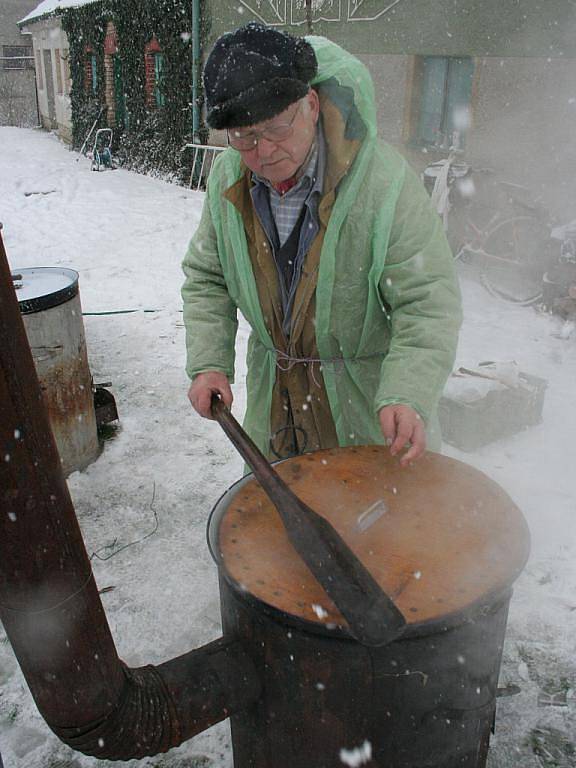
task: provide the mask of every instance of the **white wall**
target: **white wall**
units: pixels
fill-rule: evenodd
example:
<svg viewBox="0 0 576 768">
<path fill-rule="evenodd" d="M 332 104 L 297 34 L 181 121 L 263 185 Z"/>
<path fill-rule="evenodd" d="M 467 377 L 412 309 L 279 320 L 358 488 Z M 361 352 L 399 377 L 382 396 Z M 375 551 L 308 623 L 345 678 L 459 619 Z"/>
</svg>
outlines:
<svg viewBox="0 0 576 768">
<path fill-rule="evenodd" d="M 66 34 L 61 28 L 60 21 L 56 16 L 49 19 L 36 22 L 25 27 L 32 35 L 36 66 L 38 70 L 38 52 L 40 52 L 41 77 L 37 71 L 38 98 L 40 113 L 44 127 L 58 131 L 59 135 L 69 142 L 72 134 L 71 107 L 69 93 L 70 86 L 67 65 L 64 59 L 68 54 L 69 46 Z M 48 79 L 46 75 L 44 51 L 50 50 L 51 56 L 51 72 L 54 91 L 54 106 L 55 120 L 51 121 L 50 116 L 48 90 Z M 56 55 L 57 50 L 60 54 L 60 59 Z M 61 90 L 58 83 L 62 84 Z"/>
<path fill-rule="evenodd" d="M 576 218 L 576 59 L 494 58 L 478 60 L 478 84 L 469 151 L 471 159 L 481 165 L 488 164 L 508 175 L 510 180 L 527 185 L 545 204 L 550 210 L 562 218 Z"/>
</svg>

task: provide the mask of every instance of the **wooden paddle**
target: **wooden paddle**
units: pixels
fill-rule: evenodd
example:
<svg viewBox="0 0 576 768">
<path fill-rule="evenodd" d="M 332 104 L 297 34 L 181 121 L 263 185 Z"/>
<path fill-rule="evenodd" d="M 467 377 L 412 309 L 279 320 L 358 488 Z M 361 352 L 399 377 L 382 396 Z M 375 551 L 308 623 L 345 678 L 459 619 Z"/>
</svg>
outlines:
<svg viewBox="0 0 576 768">
<path fill-rule="evenodd" d="M 256 478 L 275 506 L 282 520 L 291 543 L 348 623 L 350 632 L 357 641 L 368 646 L 378 646 L 388 644 L 400 636 L 406 624 L 404 617 L 392 601 L 382 590 L 370 573 L 350 549 L 329 522 L 315 512 L 293 493 L 235 419 L 219 397 L 214 394 L 211 405 L 212 414 L 253 472 Z"/>
</svg>

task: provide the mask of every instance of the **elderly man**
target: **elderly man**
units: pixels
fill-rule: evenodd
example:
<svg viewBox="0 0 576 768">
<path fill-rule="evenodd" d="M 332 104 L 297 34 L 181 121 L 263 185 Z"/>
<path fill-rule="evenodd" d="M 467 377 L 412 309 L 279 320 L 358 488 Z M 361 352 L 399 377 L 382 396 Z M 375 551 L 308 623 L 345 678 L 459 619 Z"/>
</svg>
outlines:
<svg viewBox="0 0 576 768">
<path fill-rule="evenodd" d="M 183 263 L 186 278 L 183 289 L 191 404 L 201 416 L 209 417 L 211 394 L 218 393 L 231 406 L 238 308 L 252 328 L 247 357 L 247 408 L 244 425 L 260 448 L 272 458 L 343 445 L 388 442 L 403 464 L 418 458 L 426 449 L 440 445 L 434 412 L 454 358 L 460 319 L 460 300 L 451 254 L 440 223 L 419 180 L 395 151 L 378 140 L 373 86 L 367 70 L 357 59 L 323 37 L 298 38 L 252 22 L 218 39 L 203 70 L 208 125 L 227 131 L 229 148 L 218 158 L 210 175 L 202 217 Z"/>
</svg>

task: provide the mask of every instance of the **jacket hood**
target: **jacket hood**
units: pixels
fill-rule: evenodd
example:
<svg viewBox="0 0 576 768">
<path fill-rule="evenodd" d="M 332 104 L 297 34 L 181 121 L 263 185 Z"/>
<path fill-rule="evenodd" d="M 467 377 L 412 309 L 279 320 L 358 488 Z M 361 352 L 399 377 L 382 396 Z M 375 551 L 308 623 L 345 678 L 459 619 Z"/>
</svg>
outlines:
<svg viewBox="0 0 576 768">
<path fill-rule="evenodd" d="M 342 103 L 343 111 L 349 110 L 352 101 L 355 108 L 354 112 L 360 117 L 364 125 L 368 138 L 377 138 L 377 125 L 375 95 L 372 78 L 368 70 L 362 62 L 343 48 L 324 37 L 318 36 L 307 36 L 306 40 L 313 46 L 318 64 L 318 71 L 316 76 L 310 84 L 317 87 L 329 87 L 335 82 L 339 87 L 339 97 L 332 96 L 333 88 L 330 95 L 333 101 Z"/>
</svg>

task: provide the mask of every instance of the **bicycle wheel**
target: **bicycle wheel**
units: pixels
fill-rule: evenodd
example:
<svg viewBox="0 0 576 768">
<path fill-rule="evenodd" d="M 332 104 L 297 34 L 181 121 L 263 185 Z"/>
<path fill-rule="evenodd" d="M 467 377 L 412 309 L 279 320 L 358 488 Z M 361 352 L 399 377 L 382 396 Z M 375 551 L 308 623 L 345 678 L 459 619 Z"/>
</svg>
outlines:
<svg viewBox="0 0 576 768">
<path fill-rule="evenodd" d="M 548 229 L 539 219 L 527 215 L 513 217 L 498 223 L 487 236 L 483 250 L 483 266 L 481 274 L 481 282 L 490 293 L 509 302 L 521 305 L 529 305 L 539 302 L 542 296 L 542 279 L 547 266 L 547 257 L 550 239 Z"/>
</svg>

